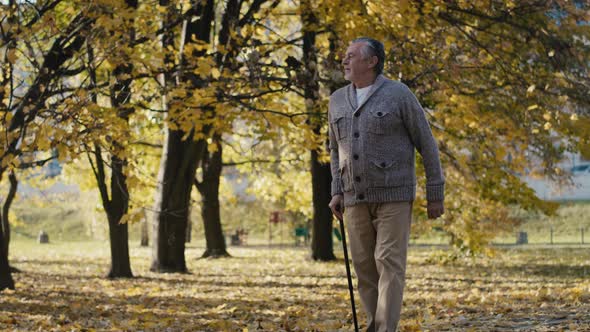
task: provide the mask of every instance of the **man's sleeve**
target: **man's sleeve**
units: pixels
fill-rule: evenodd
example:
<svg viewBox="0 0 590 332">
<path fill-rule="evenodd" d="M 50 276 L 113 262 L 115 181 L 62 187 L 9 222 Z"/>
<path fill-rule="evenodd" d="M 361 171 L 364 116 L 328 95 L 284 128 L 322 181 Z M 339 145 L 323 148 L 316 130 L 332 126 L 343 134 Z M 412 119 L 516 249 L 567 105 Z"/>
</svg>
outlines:
<svg viewBox="0 0 590 332">
<path fill-rule="evenodd" d="M 330 164 L 332 178 L 331 187 L 331 195 L 333 196 L 342 194 L 341 180 L 340 176 L 339 167 L 339 160 L 338 143 L 333 130 L 330 111 L 329 110 L 328 115 L 329 122 L 328 120 L 329 128 L 328 126 L 329 136 Z M 331 109 L 331 101 L 329 107 Z"/>
<path fill-rule="evenodd" d="M 415 96 L 408 88 L 404 86 L 405 93 L 403 93 L 401 110 L 404 123 L 416 148 L 421 155 L 426 174 L 426 195 L 427 201 L 444 201 L 444 186 L 445 180 L 442 169 L 439 156 L 439 150 L 436 141 L 433 136 L 430 126 L 426 118 L 425 112 Z"/>
</svg>

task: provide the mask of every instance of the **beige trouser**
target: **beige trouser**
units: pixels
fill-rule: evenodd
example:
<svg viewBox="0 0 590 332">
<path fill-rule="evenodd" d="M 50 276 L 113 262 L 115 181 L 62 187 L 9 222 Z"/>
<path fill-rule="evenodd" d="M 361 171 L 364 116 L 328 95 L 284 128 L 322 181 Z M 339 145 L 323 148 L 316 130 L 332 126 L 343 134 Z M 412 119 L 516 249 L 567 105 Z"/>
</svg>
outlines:
<svg viewBox="0 0 590 332">
<path fill-rule="evenodd" d="M 411 221 L 412 201 L 399 202 L 375 203 L 362 204 L 346 207 L 343 215 L 347 225 L 351 254 L 358 281 L 358 288 L 362 304 L 368 317 L 367 331 L 384 332 L 395 332 L 400 318 L 405 278 L 407 251 Z"/>
</svg>

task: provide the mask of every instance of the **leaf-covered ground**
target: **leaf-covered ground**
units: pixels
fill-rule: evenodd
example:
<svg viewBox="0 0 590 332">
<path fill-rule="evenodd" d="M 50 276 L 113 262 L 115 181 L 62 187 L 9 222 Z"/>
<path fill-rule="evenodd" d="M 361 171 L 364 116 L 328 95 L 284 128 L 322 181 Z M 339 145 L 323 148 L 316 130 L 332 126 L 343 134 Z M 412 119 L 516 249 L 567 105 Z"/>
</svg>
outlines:
<svg viewBox="0 0 590 332">
<path fill-rule="evenodd" d="M 132 248 L 132 265 L 136 278 L 129 280 L 108 280 L 101 278 L 108 266 L 108 248 L 106 243 L 71 243 L 42 245 L 21 241 L 12 246 L 12 263 L 24 272 L 15 275 L 18 290 L 0 293 L 0 330 L 19 331 L 352 331 L 352 316 L 350 311 L 344 262 L 318 263 L 308 260 L 306 250 L 299 248 L 229 248 L 234 258 L 222 259 L 197 259 L 203 248 L 191 247 L 186 251 L 191 274 L 156 274 L 148 271 L 150 252 L 147 248 Z M 495 259 L 458 260 L 444 265 L 432 263 L 430 259 L 436 252 L 433 248 L 411 247 L 401 331 L 590 331 L 590 248 L 551 248 L 499 249 Z M 365 315 L 359 313 L 362 324 Z"/>
</svg>

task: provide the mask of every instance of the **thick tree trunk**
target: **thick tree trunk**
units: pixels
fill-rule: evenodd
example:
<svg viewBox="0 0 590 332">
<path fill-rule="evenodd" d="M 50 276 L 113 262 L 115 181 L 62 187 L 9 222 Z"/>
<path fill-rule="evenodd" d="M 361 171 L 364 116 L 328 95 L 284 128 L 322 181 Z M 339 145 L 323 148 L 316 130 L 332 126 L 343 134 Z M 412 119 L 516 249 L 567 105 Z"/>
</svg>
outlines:
<svg viewBox="0 0 590 332">
<path fill-rule="evenodd" d="M 332 229 L 332 213 L 328 205 L 331 199 L 330 185 L 331 181 L 331 173 L 329 165 L 318 161 L 318 151 L 311 151 L 311 169 L 313 197 L 313 212 L 312 255 L 313 260 L 327 261 L 336 259 L 333 252 Z"/>
<path fill-rule="evenodd" d="M 185 132 L 168 129 L 159 171 L 154 218 L 152 271 L 163 272 L 187 272 L 185 257 L 185 244 L 187 223 L 189 216 L 190 197 L 192 185 L 195 176 L 200 146 L 207 142 L 199 141 L 195 142 L 191 134 L 186 140 L 181 140 Z"/>
<path fill-rule="evenodd" d="M 111 265 L 109 273 L 107 275 L 108 278 L 129 278 L 133 277 L 130 265 L 130 261 L 128 241 L 128 225 L 119 223 L 120 218 L 109 218 L 109 232 L 111 255 Z"/>
<path fill-rule="evenodd" d="M 5 242 L 3 227 L 0 227 L 0 291 L 7 289 L 14 289 L 14 282 L 9 264 L 8 253 L 4 251 L 5 246 L 4 242 Z M 0 168 L 0 182 L 5 169 Z"/>
<path fill-rule="evenodd" d="M 112 163 L 111 186 L 111 198 L 107 211 L 109 226 L 109 233 L 111 253 L 111 266 L 107 277 L 112 278 L 130 278 L 134 276 L 131 271 L 130 262 L 128 240 L 128 223 L 120 223 L 123 216 L 128 212 L 129 192 L 126 183 L 126 177 L 122 171 L 127 162 L 112 155 L 111 159 Z"/>
<path fill-rule="evenodd" d="M 226 245 L 221 224 L 219 197 L 219 191 L 220 179 L 222 171 L 222 151 L 221 138 L 215 135 L 214 140 L 218 149 L 211 153 L 207 153 L 202 161 L 203 177 L 202 183 L 195 179 L 195 183 L 202 197 L 201 208 L 201 213 L 204 224 L 204 228 L 206 241 L 206 250 L 201 257 L 222 257 L 229 256 L 226 250 Z"/>
<path fill-rule="evenodd" d="M 310 170 L 312 179 L 313 211 L 312 225 L 313 225 L 311 250 L 313 259 L 323 261 L 334 260 L 332 233 L 332 213 L 328 206 L 331 198 L 330 191 L 331 174 L 329 165 L 319 162 L 319 150 L 312 150 Z M 303 28 L 303 46 L 304 78 L 304 98 L 312 103 L 306 103 L 310 116 L 309 121 L 316 135 L 320 135 L 326 117 L 318 107 L 319 91 L 317 52 L 315 45 L 317 19 L 313 13 L 311 3 L 307 1 L 301 1 L 302 12 L 301 16 Z"/>
</svg>

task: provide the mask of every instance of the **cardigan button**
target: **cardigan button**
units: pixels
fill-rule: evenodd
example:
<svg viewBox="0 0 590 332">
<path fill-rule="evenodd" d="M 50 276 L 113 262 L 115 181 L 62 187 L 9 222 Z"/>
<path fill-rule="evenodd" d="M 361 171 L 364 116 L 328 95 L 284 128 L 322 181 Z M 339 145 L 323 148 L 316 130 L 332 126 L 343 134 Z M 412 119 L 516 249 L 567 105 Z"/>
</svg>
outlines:
<svg viewBox="0 0 590 332">
<path fill-rule="evenodd" d="M 365 198 L 366 197 L 362 194 L 358 194 L 360 195 L 357 195 L 357 199 L 360 200 L 364 200 Z"/>
<path fill-rule="evenodd" d="M 359 117 L 360 116 L 360 112 L 359 114 L 358 112 L 354 114 L 355 117 Z"/>
<path fill-rule="evenodd" d="M 385 162 L 381 162 L 380 166 L 384 168 L 385 166 L 386 168 L 386 163 Z"/>
<path fill-rule="evenodd" d="M 361 182 L 361 177 L 360 176 L 356 176 L 355 179 L 356 182 Z"/>
<path fill-rule="evenodd" d="M 358 160 L 359 159 L 359 155 L 358 154 L 354 154 L 353 157 L 354 160 Z"/>
<path fill-rule="evenodd" d="M 354 135 L 355 138 L 357 138 L 361 135 L 357 132 L 355 132 Z"/>
</svg>

